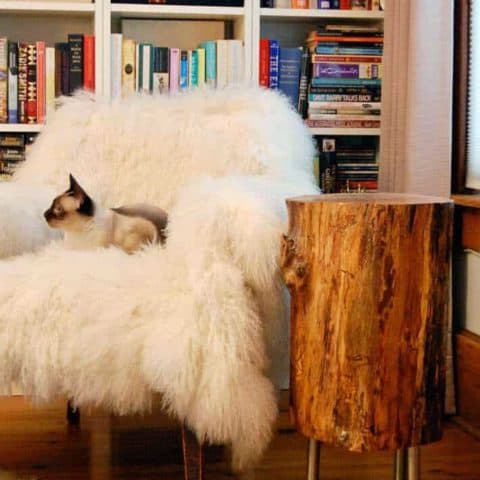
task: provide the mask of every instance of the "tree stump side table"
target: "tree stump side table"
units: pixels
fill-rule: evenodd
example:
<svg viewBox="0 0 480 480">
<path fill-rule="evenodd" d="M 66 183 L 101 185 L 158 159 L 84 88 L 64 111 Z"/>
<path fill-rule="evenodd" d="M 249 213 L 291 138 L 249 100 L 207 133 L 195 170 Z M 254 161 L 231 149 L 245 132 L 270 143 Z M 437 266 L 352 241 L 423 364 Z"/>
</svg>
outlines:
<svg viewBox="0 0 480 480">
<path fill-rule="evenodd" d="M 453 211 L 453 203 L 448 199 L 402 194 L 333 194 L 288 199 L 289 229 L 282 242 L 281 259 L 283 276 L 291 295 L 291 410 L 297 429 L 311 440 L 309 450 L 309 480 L 317 480 L 320 442 L 357 451 L 396 450 L 396 478 L 416 478 L 418 474 L 418 449 L 411 448 L 441 439 L 445 386 L 445 355 Z"/>
</svg>

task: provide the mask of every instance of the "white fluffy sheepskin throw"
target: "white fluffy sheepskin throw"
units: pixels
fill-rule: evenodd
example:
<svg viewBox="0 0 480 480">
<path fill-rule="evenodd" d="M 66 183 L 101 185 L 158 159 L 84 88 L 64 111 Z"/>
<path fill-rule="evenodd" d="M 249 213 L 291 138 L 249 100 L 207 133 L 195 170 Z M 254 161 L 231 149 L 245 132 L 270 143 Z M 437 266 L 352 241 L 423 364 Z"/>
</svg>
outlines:
<svg viewBox="0 0 480 480">
<path fill-rule="evenodd" d="M 255 464 L 268 444 L 277 413 L 273 376 L 289 362 L 285 350 L 286 317 L 278 266 L 279 240 L 286 227 L 285 197 L 316 193 L 312 172 L 313 144 L 306 128 L 284 99 L 272 92 L 256 89 L 234 89 L 211 92 L 201 91 L 177 96 L 135 97 L 113 104 L 98 102 L 83 96 L 69 100 L 50 120 L 13 183 L 0 185 L 0 256 L 7 257 L 0 261 L 0 387 L 5 393 L 13 380 L 37 400 L 49 400 L 60 394 L 72 397 L 78 405 L 101 405 L 120 413 L 144 411 L 150 407 L 152 392 L 162 392 L 166 408 L 191 427 L 202 440 L 233 445 L 234 465 L 239 469 Z M 66 189 L 71 171 L 91 195 L 106 207 L 135 202 L 150 202 L 170 211 L 167 247 L 152 246 L 131 257 L 114 248 L 91 251 L 68 251 L 58 239 L 39 249 L 52 237 L 41 216 L 54 194 Z"/>
</svg>

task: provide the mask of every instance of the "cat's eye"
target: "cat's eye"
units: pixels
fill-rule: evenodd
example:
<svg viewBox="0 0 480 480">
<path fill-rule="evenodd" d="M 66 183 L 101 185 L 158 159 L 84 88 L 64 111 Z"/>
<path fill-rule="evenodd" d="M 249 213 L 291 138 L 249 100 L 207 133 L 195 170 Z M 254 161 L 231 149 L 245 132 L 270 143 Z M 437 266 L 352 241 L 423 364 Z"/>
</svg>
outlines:
<svg viewBox="0 0 480 480">
<path fill-rule="evenodd" d="M 53 212 L 55 216 L 60 217 L 64 215 L 64 211 L 62 207 L 58 206 L 56 206 L 55 208 L 54 206 Z"/>
</svg>

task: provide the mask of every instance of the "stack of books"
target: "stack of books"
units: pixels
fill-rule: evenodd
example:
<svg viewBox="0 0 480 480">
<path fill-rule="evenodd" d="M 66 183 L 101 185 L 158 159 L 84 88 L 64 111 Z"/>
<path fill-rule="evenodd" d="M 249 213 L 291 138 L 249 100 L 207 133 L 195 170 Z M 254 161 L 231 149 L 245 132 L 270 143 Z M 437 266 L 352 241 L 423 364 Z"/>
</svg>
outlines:
<svg viewBox="0 0 480 480">
<path fill-rule="evenodd" d="M 21 162 L 25 160 L 26 152 L 29 147 L 34 141 L 36 134 L 28 134 L 0 133 L 0 180 L 8 180 L 14 172 L 16 168 Z"/>
<path fill-rule="evenodd" d="M 45 41 L 29 42 L 12 42 L 5 38 L 0 38 L 0 123 L 22 123 L 31 124 L 42 123 L 47 115 L 55 108 L 55 98 L 61 95 L 69 95 L 78 89 L 84 88 L 93 91 L 95 87 L 95 41 L 93 36 L 80 34 L 69 34 L 67 42 L 57 44 L 53 47 L 47 47 Z"/>
<path fill-rule="evenodd" d="M 308 9 L 330 9 L 353 10 L 384 10 L 384 0 L 261 0 L 261 8 L 285 8 Z"/>
<path fill-rule="evenodd" d="M 379 128 L 381 108 L 381 85 L 383 70 L 382 58 L 383 52 L 383 33 L 376 27 L 352 25 L 326 25 L 322 29 L 312 32 L 306 41 L 311 53 L 311 76 L 308 93 L 307 124 L 315 128 Z"/>
<path fill-rule="evenodd" d="M 111 34 L 111 67 L 112 73 L 111 80 L 112 98 L 127 96 L 133 92 L 162 93 L 207 86 L 220 88 L 230 85 L 244 83 L 244 46 L 242 40 L 219 40 L 203 42 L 195 49 L 183 50 L 178 48 L 158 47 L 148 43 L 138 43 L 131 39 L 123 38 L 123 34 Z"/>
</svg>

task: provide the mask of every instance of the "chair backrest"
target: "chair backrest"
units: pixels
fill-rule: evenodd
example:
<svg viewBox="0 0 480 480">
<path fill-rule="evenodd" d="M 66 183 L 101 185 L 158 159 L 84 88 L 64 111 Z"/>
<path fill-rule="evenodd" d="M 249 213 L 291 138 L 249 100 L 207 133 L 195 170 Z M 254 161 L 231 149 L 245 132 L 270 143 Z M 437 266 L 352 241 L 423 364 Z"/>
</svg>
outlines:
<svg viewBox="0 0 480 480">
<path fill-rule="evenodd" d="M 14 181 L 22 183 L 38 183 L 51 185 L 60 192 L 68 187 L 68 173 L 73 173 L 84 187 L 96 200 L 105 205 L 117 205 L 142 201 L 169 208 L 178 190 L 197 176 L 260 175 L 295 182 L 311 182 L 312 174 L 313 142 L 300 117 L 290 108 L 286 99 L 273 92 L 256 88 L 237 88 L 217 91 L 198 90 L 190 93 L 167 96 L 138 95 L 116 102 L 96 101 L 86 93 L 64 100 L 64 105 L 49 119 L 47 126 L 34 145 L 24 166 L 16 173 Z"/>
</svg>

